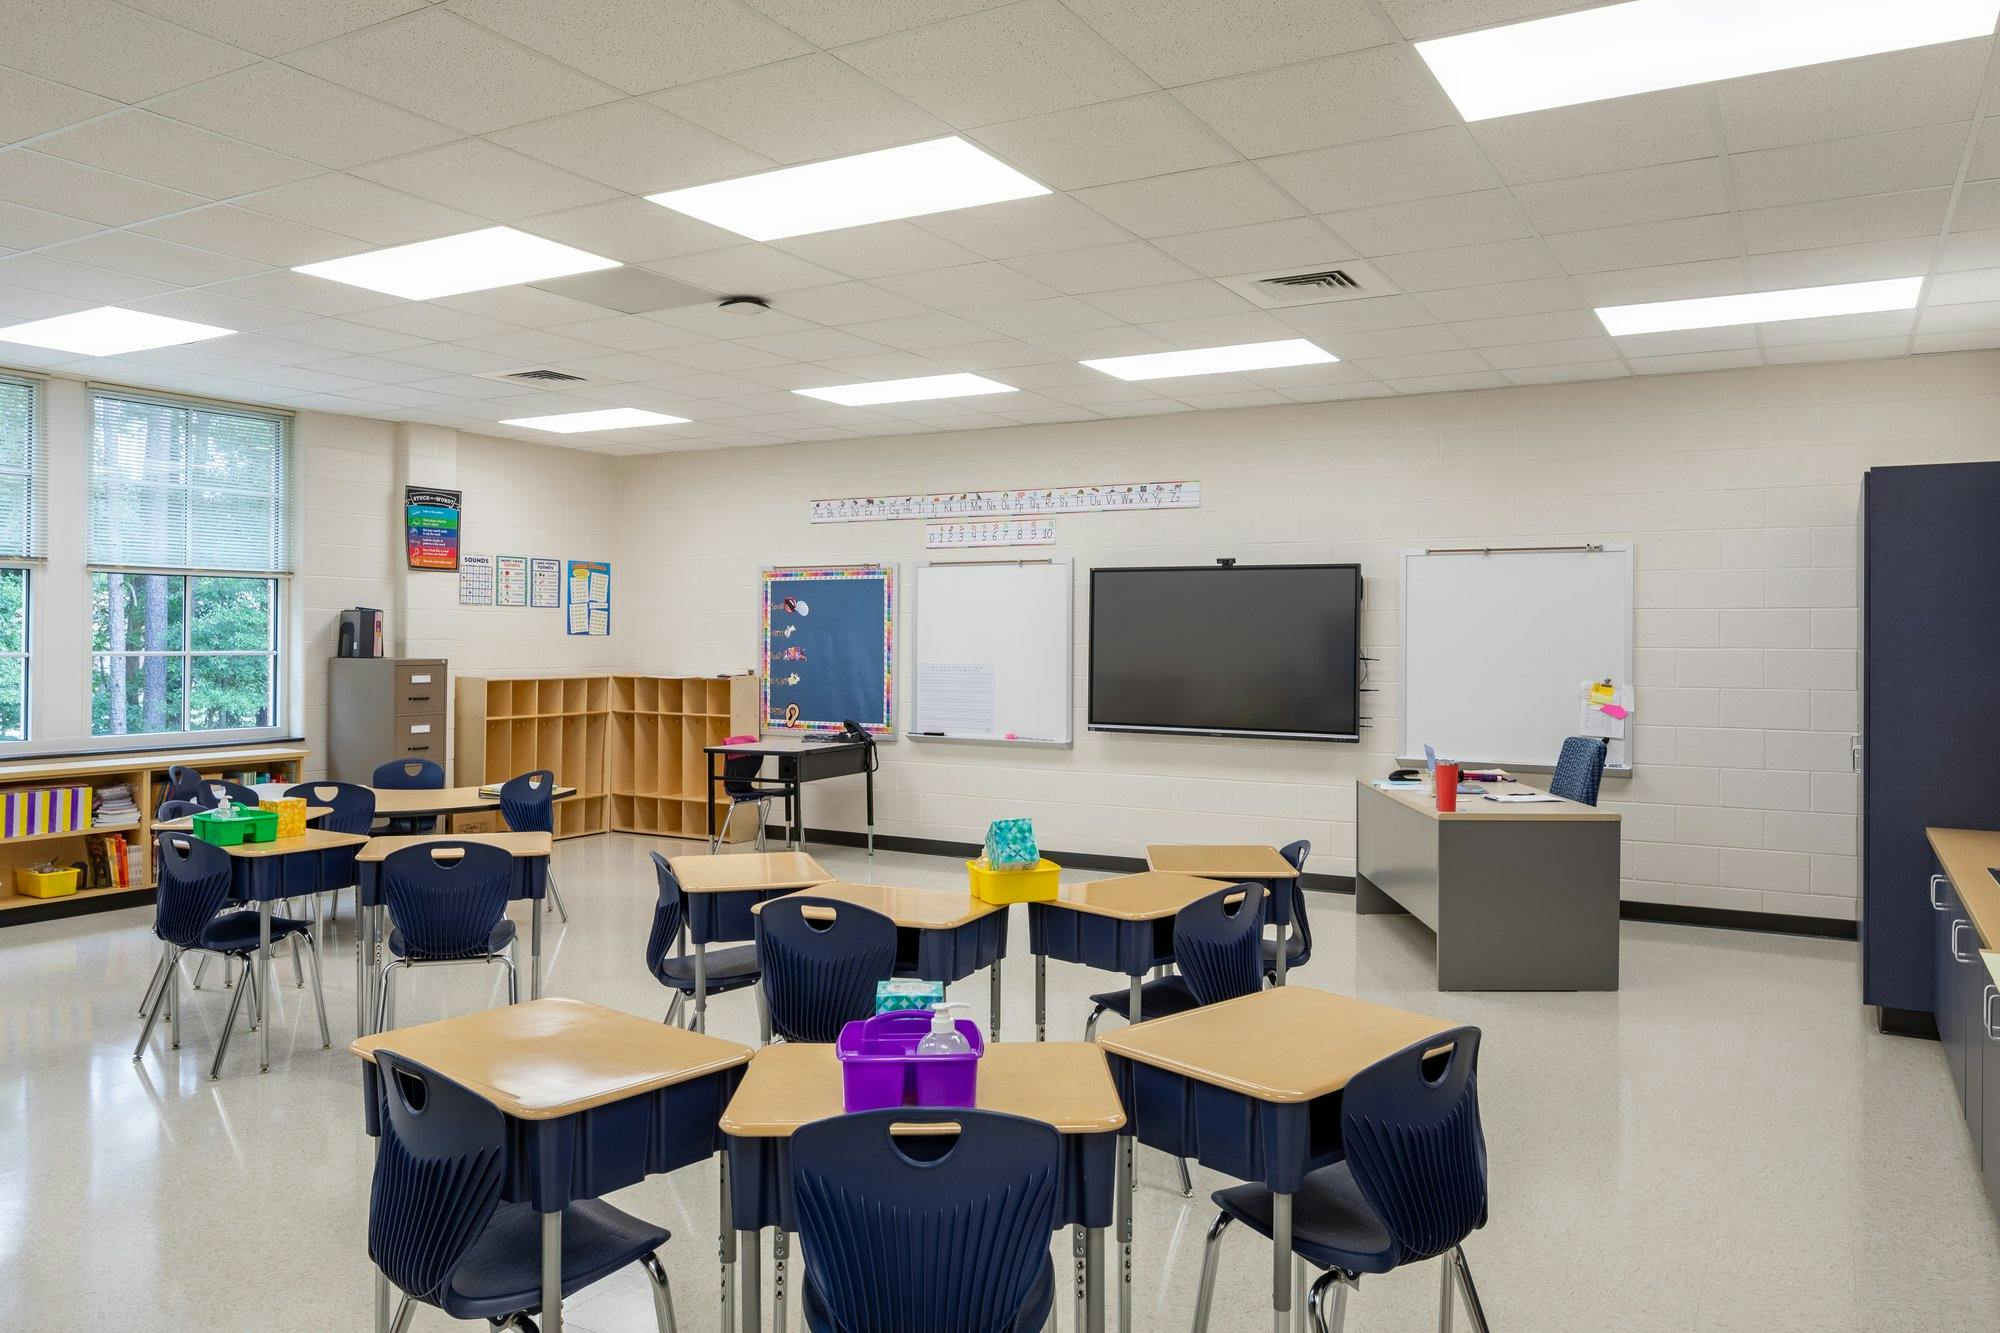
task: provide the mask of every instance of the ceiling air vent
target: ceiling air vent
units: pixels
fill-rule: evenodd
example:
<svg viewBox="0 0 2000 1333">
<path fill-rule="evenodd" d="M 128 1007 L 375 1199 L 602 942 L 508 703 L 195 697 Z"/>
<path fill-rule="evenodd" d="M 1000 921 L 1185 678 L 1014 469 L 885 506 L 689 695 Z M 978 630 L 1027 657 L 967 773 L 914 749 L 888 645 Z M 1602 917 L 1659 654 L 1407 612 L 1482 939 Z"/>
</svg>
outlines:
<svg viewBox="0 0 2000 1333">
<path fill-rule="evenodd" d="M 593 382 L 588 377 L 547 367 L 529 367 L 479 373 L 476 377 L 499 381 L 541 386 L 566 386 Z"/>
<path fill-rule="evenodd" d="M 1263 285 L 1281 288 L 1361 289 L 1361 284 L 1343 269 L 1331 269 L 1311 273 L 1297 274 L 1261 279 Z"/>
<path fill-rule="evenodd" d="M 1348 261 L 1338 265 L 1301 271 L 1292 270 L 1246 274 L 1220 278 L 1223 284 L 1261 307 L 1271 309 L 1368 298 L 1395 293 L 1396 289 L 1375 269 L 1362 261 Z"/>
</svg>

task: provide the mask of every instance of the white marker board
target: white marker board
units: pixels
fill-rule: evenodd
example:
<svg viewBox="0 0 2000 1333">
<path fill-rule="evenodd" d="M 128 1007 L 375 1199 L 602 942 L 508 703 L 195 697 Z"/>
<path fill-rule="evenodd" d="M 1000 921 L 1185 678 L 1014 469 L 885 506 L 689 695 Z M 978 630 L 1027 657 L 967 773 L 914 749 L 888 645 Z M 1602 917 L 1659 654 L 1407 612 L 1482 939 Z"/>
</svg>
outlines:
<svg viewBox="0 0 2000 1333">
<path fill-rule="evenodd" d="M 1442 757 L 1477 764 L 1553 767 L 1564 738 L 1578 732 L 1581 685 L 1608 677 L 1629 689 L 1633 678 L 1633 556 L 1630 544 L 1540 551 L 1442 552 L 1404 551 L 1401 562 L 1402 623 L 1400 757 L 1420 756 L 1427 743 Z M 1609 767 L 1628 770 L 1632 762 L 1629 722 L 1625 738 L 1611 742 Z"/>
<path fill-rule="evenodd" d="M 1072 739 L 1073 629 L 1073 568 L 1068 558 L 932 563 L 916 565 L 909 679 L 914 685 L 904 733 L 913 739 L 975 740 L 1022 744 L 1070 744 Z"/>
</svg>

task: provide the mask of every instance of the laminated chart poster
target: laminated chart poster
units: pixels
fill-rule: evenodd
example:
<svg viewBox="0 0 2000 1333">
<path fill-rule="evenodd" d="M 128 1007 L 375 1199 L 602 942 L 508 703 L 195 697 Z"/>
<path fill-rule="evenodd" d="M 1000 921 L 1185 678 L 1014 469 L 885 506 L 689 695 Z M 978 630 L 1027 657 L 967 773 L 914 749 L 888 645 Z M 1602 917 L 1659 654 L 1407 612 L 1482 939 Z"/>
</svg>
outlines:
<svg viewBox="0 0 2000 1333">
<path fill-rule="evenodd" d="M 409 569 L 450 572 L 459 569 L 462 491 L 405 487 L 405 516 L 407 563 Z"/>
<path fill-rule="evenodd" d="M 502 607 L 526 608 L 529 603 L 529 562 L 527 557 L 501 555 L 495 558 L 495 605 Z"/>
<path fill-rule="evenodd" d="M 535 557 L 531 561 L 530 588 L 530 606 L 535 608 L 554 609 L 561 607 L 563 586 L 561 561 L 555 558 Z"/>
<path fill-rule="evenodd" d="M 568 609 L 567 634 L 574 636 L 608 637 L 610 633 L 611 598 L 611 567 L 609 562 L 572 560 L 567 562 Z"/>
<path fill-rule="evenodd" d="M 767 568 L 762 574 L 763 712 L 765 728 L 796 731 L 834 731 L 851 718 L 872 733 L 886 733 L 893 728 L 894 567 L 884 564 L 806 568 Z"/>
<path fill-rule="evenodd" d="M 458 604 L 462 606 L 492 606 L 495 601 L 495 558 L 491 555 L 466 553 L 461 558 L 458 571 Z"/>
</svg>

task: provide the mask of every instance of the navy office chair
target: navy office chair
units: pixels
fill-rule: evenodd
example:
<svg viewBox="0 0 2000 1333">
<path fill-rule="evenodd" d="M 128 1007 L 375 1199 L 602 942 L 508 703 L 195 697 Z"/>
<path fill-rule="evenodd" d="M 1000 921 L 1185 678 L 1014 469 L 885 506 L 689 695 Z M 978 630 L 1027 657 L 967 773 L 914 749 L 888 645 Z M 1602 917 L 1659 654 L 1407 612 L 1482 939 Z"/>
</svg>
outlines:
<svg viewBox="0 0 2000 1333">
<path fill-rule="evenodd" d="M 499 794 L 501 816 L 511 831 L 553 832 L 553 795 L 556 785 L 553 773 L 548 770 L 538 770 L 512 778 L 501 786 Z M 551 868 L 546 873 L 547 893 L 551 906 L 565 923 L 569 920 Z"/>
<path fill-rule="evenodd" d="M 1564 740 L 1549 790 L 1552 794 L 1590 806 L 1597 804 L 1602 776 L 1608 756 L 1608 743 L 1604 738 L 1572 736 Z"/>
<path fill-rule="evenodd" d="M 183 818 L 213 807 L 203 805 L 190 797 L 164 799 L 155 815 L 156 822 Z M 145 1017 L 166 977 L 167 963 L 164 954 L 149 985 L 139 1011 L 140 1017 Z M 203 952 L 191 983 L 191 988 L 200 991 L 210 956 Z M 224 986 L 227 990 L 233 984 L 230 959 L 224 958 Z M 188 776 L 193 783 L 199 783 L 199 776 L 194 770 L 175 765 L 170 774 L 176 770 Z M 296 944 L 293 950 L 295 972 L 301 980 L 303 975 Z M 224 907 L 235 907 L 239 905 L 232 899 L 225 902 Z"/>
<path fill-rule="evenodd" d="M 805 1268 L 802 1296 L 805 1326 L 814 1333 L 947 1329 L 960 1333 L 1027 1333 L 1044 1328 L 1055 1294 L 1050 1249 L 1058 1183 L 1059 1134 L 1045 1122 L 990 1111 L 900 1108 L 827 1118 L 798 1128 L 790 1143 L 797 1226 Z M 956 1136 L 930 1127 L 956 1124 Z M 916 1133 L 897 1134 L 903 1125 L 918 1126 Z"/>
<path fill-rule="evenodd" d="M 177 764 L 168 766 L 167 772 L 168 786 L 162 798 L 163 803 L 175 801 L 189 802 L 194 800 L 200 788 L 201 778 L 197 769 Z"/>
<path fill-rule="evenodd" d="M 248 965 L 260 942 L 257 911 L 230 909 L 231 870 L 228 853 L 189 834 L 168 832 L 156 837 L 157 894 L 154 933 L 162 942 L 166 969 L 133 1052 L 133 1060 L 141 1060 L 155 1023 L 165 1010 L 172 1031 L 171 1048 L 178 1050 L 183 1026 L 179 1009 L 179 959 L 188 952 L 212 953 L 244 961 L 242 986 L 237 987 L 209 1077 L 217 1080 L 245 993 L 253 994 L 252 1028 L 265 1019 L 269 998 L 256 993 L 256 969 Z M 330 1047 L 318 953 L 307 921 L 275 917 L 269 922 L 272 942 L 289 937 L 310 955 L 323 1049 Z"/>
<path fill-rule="evenodd" d="M 388 942 L 391 958 L 382 971 L 377 1032 L 394 1027 L 394 970 L 403 967 L 475 962 L 485 965 L 497 961 L 507 969 L 509 1004 L 519 1002 L 514 953 L 516 926 L 506 915 L 513 871 L 513 858 L 504 848 L 443 838 L 394 851 L 383 861 L 382 890 L 392 926 Z"/>
<path fill-rule="evenodd" d="M 850 904 L 814 898 L 807 892 L 766 900 L 756 912 L 755 946 L 771 1027 L 778 1036 L 787 1041 L 827 1043 L 835 1041 L 845 1023 L 874 1015 L 876 982 L 892 978 L 896 959 L 896 926 L 888 916 Z"/>
<path fill-rule="evenodd" d="M 407 757 L 378 765 L 373 771 L 370 785 L 377 789 L 406 790 L 439 790 L 446 785 L 446 774 L 441 764 L 427 759 Z M 405 835 L 434 832 L 437 824 L 436 816 L 390 817 L 385 831 L 391 834 Z"/>
<path fill-rule="evenodd" d="M 226 794 L 235 805 L 254 809 L 260 807 L 260 799 L 255 791 L 249 787 L 228 779 L 214 778 L 200 780 L 195 794 L 191 799 L 204 810 L 214 810 L 219 806 L 220 798 Z"/>
<path fill-rule="evenodd" d="M 1311 849 L 1310 841 L 1301 839 L 1281 848 L 1279 853 L 1302 874 L 1279 891 L 1291 894 L 1292 924 L 1284 944 L 1288 971 L 1299 968 L 1309 961 L 1312 951 L 1312 937 L 1302 879 L 1305 863 Z M 1275 978 L 1278 940 L 1267 940 L 1262 943 L 1265 973 Z"/>
<path fill-rule="evenodd" d="M 527 1316 L 541 1311 L 541 1218 L 527 1202 L 501 1202 L 507 1129 L 502 1112 L 461 1085 L 389 1050 L 377 1050 L 381 1124 L 370 1198 L 368 1249 L 381 1283 L 402 1292 L 391 1326 L 401 1333 L 418 1303 L 434 1306 L 458 1320 L 488 1320 L 493 1329 L 534 1329 Z M 565 1298 L 636 1262 L 643 1265 L 652 1285 L 659 1333 L 669 1333 L 674 1323 L 668 1278 L 656 1255 L 670 1234 L 600 1200 L 573 1202 L 562 1211 L 561 1290 Z"/>
<path fill-rule="evenodd" d="M 1441 1289 L 1441 1326 L 1448 1326 L 1453 1278 L 1476 1333 L 1486 1333 L 1487 1324 L 1461 1243 L 1487 1220 L 1487 1161 L 1475 1086 L 1480 1029 L 1461 1027 L 1410 1045 L 1362 1070 L 1345 1086 L 1340 1107 L 1344 1160 L 1309 1173 L 1293 1200 L 1293 1252 L 1325 1271 L 1312 1287 L 1307 1308 L 1316 1333 L 1340 1333 L 1348 1292 L 1364 1273 L 1384 1273 L 1408 1264 L 1441 1257 L 1447 1265 Z M 1240 1185 L 1213 1194 L 1220 1213 L 1208 1233 L 1194 1325 L 1197 1333 L 1206 1330 L 1222 1236 L 1231 1221 L 1240 1221 L 1268 1239 L 1272 1233 L 1272 1195 L 1262 1185 Z M 1322 1309 L 1329 1286 L 1334 1290 L 1331 1319 Z"/>
<path fill-rule="evenodd" d="M 372 831 L 376 798 L 371 787 L 331 780 L 296 784 L 285 791 L 285 797 L 304 799 L 308 805 L 326 808 L 331 812 L 319 818 L 317 828 L 333 832 L 366 835 Z M 340 890 L 358 885 L 356 858 L 360 848 L 338 849 L 321 855 L 321 882 L 332 894 L 332 912 L 336 917 Z"/>
<path fill-rule="evenodd" d="M 726 841 L 731 821 L 739 809 L 754 808 L 757 816 L 756 848 L 760 851 L 764 850 L 769 802 L 783 792 L 784 788 L 767 788 L 756 781 L 765 757 L 757 754 L 728 756 L 724 757 L 722 790 L 729 806 L 720 826 L 710 839 L 712 854 Z"/>
<path fill-rule="evenodd" d="M 659 894 L 645 955 L 647 968 L 661 984 L 675 992 L 664 1021 L 672 1025 L 697 990 L 693 959 L 685 954 L 685 945 L 680 943 L 687 914 L 683 891 L 667 860 L 657 852 L 651 852 Z M 723 949 L 704 949 L 706 992 L 711 996 L 758 985 L 760 976 L 755 946 L 746 944 Z"/>
</svg>

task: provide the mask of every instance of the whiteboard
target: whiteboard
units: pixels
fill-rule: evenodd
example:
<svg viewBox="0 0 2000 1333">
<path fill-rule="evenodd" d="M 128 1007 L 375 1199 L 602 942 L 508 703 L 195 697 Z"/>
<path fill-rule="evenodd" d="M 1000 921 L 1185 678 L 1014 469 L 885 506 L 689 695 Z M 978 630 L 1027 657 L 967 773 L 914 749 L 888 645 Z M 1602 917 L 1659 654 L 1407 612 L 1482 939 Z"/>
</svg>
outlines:
<svg viewBox="0 0 2000 1333">
<path fill-rule="evenodd" d="M 1460 552 L 1405 551 L 1401 557 L 1401 757 L 1414 758 L 1431 744 L 1442 757 L 1478 764 L 1553 767 L 1564 738 L 1580 732 L 1583 684 L 1608 677 L 1629 688 L 1633 671 L 1633 558 L 1631 545 L 1610 545 L 1585 550 Z M 1609 767 L 1631 768 L 1630 721 L 1624 738 L 1611 741 Z"/>
<path fill-rule="evenodd" d="M 912 660 L 909 673 L 911 710 L 904 732 L 914 739 L 978 740 L 1023 744 L 1070 744 L 1072 739 L 1072 561 L 1060 559 L 926 563 L 916 566 Z"/>
</svg>

